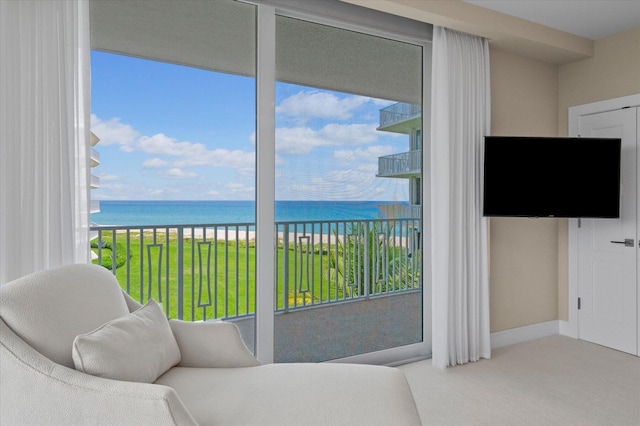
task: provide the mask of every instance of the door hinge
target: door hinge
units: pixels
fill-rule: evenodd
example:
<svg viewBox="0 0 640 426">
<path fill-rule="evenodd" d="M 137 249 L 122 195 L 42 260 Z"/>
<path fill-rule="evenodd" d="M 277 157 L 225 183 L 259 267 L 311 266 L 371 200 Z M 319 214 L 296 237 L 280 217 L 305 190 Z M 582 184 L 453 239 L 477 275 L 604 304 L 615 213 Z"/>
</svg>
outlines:
<svg viewBox="0 0 640 426">
<path fill-rule="evenodd" d="M 582 309 L 581 308 L 581 299 L 582 298 L 578 297 L 578 310 Z"/>
</svg>

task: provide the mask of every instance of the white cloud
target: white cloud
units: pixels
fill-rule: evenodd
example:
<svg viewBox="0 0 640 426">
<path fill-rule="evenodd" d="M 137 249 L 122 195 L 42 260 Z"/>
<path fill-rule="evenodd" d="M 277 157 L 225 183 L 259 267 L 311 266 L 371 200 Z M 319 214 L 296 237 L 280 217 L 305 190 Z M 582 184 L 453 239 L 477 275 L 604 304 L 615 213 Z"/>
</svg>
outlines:
<svg viewBox="0 0 640 426">
<path fill-rule="evenodd" d="M 100 174 L 99 177 L 101 182 L 116 181 L 120 179 L 120 177 L 116 175 L 104 174 Z"/>
<path fill-rule="evenodd" d="M 143 167 L 146 168 L 160 168 L 164 167 L 168 165 L 168 162 L 159 158 L 152 158 L 154 159 L 150 159 L 143 162 Z"/>
<path fill-rule="evenodd" d="M 166 191 L 165 191 L 161 189 L 157 189 L 155 190 L 149 190 L 148 193 L 149 199 L 161 199 L 165 197 Z"/>
<path fill-rule="evenodd" d="M 382 180 L 375 177 L 376 165 L 372 171 L 371 166 L 362 166 L 354 169 L 329 171 L 322 176 L 313 178 L 308 181 L 310 183 L 296 183 L 289 186 L 289 190 L 287 195 L 293 199 L 320 199 L 343 200 L 369 200 L 376 199 L 381 195 L 385 193 L 385 188 L 393 184 L 390 180 Z"/>
<path fill-rule="evenodd" d="M 348 150 L 338 150 L 334 151 L 333 156 L 334 159 L 342 163 L 351 163 L 355 161 L 363 161 L 368 159 L 375 162 L 377 166 L 377 158 L 380 157 L 392 154 L 396 151 L 392 147 L 385 145 L 377 145 L 375 146 L 371 146 L 364 149 Z"/>
<path fill-rule="evenodd" d="M 165 181 L 161 182 L 147 180 L 143 183 L 132 182 L 125 178 L 126 183 L 116 184 L 108 184 L 102 185 L 92 194 L 92 198 L 102 200 L 142 200 L 165 199 L 187 199 L 194 193 L 185 191 L 180 185 L 179 180 L 175 179 L 169 182 Z M 193 184 L 189 182 L 190 188 Z M 155 186 L 156 185 L 161 185 L 161 187 Z"/>
<path fill-rule="evenodd" d="M 248 186 L 241 183 L 233 182 L 235 183 L 230 183 L 226 185 L 226 187 L 232 195 L 233 194 L 253 194 L 255 190 L 256 189 L 252 186 Z"/>
<path fill-rule="evenodd" d="M 339 124 L 331 123 L 318 130 L 307 127 L 281 128 L 276 129 L 276 149 L 279 153 L 303 155 L 309 154 L 315 147 L 326 146 L 351 146 L 368 144 L 376 141 L 380 135 L 376 130 L 376 124 Z"/>
<path fill-rule="evenodd" d="M 352 184 L 356 182 L 360 184 L 364 184 L 368 182 L 373 182 L 377 180 L 375 173 L 371 173 L 371 167 L 364 165 L 353 169 L 336 170 L 327 172 L 323 178 L 328 183 L 333 185 L 347 182 Z"/>
<path fill-rule="evenodd" d="M 169 178 L 182 179 L 189 179 L 194 178 L 198 176 L 197 173 L 191 172 L 186 172 L 179 168 L 172 168 L 168 170 L 167 171 L 165 175 L 165 176 Z"/>
<path fill-rule="evenodd" d="M 116 189 L 116 190 L 125 188 L 127 186 L 123 184 L 102 184 L 99 189 L 99 190 L 103 190 L 108 189 L 112 190 Z"/>
<path fill-rule="evenodd" d="M 239 150 L 230 150 L 221 148 L 210 150 L 204 144 L 185 141 L 180 142 L 163 134 L 157 134 L 150 137 L 141 137 L 136 147 L 145 153 L 165 155 L 179 157 L 172 165 L 180 168 L 201 166 L 233 168 L 243 172 L 247 169 L 253 170 L 255 162 L 255 152 L 250 152 Z"/>
<path fill-rule="evenodd" d="M 185 141 L 179 142 L 176 139 L 169 137 L 162 133 L 159 133 L 152 136 L 143 136 L 136 142 L 136 149 L 145 153 L 176 156 L 196 156 L 201 154 L 207 152 L 206 146 L 202 144 Z"/>
<path fill-rule="evenodd" d="M 210 150 L 200 144 L 193 144 L 192 148 L 181 155 L 182 159 L 175 162 L 177 167 L 185 167 L 204 166 L 237 168 L 237 169 L 250 167 L 252 170 L 255 163 L 255 152 L 250 152 L 239 150 L 218 149 Z"/>
<path fill-rule="evenodd" d="M 255 168 L 255 152 L 249 152 L 240 150 L 216 149 L 210 150 L 205 144 L 186 141 L 179 141 L 162 133 L 158 133 L 151 136 L 141 135 L 129 125 L 121 123 L 119 118 L 114 118 L 103 122 L 96 115 L 92 115 L 92 131 L 101 139 L 101 143 L 119 145 L 120 149 L 127 152 L 142 152 L 147 154 L 177 157 L 171 166 L 177 169 L 200 166 L 219 167 L 225 167 L 235 169 L 242 176 L 252 176 Z M 159 168 L 169 166 L 169 162 L 156 157 L 144 161 L 142 165 L 146 168 Z M 168 177 L 191 177 L 174 171 L 166 173 Z"/>
<path fill-rule="evenodd" d="M 145 172 L 145 184 L 127 182 L 128 170 L 102 176 L 103 184 L 96 195 L 105 199 L 189 199 L 193 197 L 215 199 L 253 199 L 255 194 L 255 151 L 248 152 L 240 149 L 210 148 L 201 143 L 179 140 L 164 133 L 143 136 L 131 126 L 116 118 L 104 121 L 92 114 L 92 129 L 105 145 L 112 145 L 124 151 L 139 153 L 131 157 L 146 169 L 157 169 Z M 287 186 L 277 190 L 290 199 L 363 199 L 376 196 L 389 180 L 376 179 L 378 157 L 398 152 L 387 142 L 396 134 L 376 131 L 377 124 L 332 123 L 317 129 L 305 125 L 276 128 L 276 171 L 278 187 Z M 341 99 L 334 95 L 316 92 L 301 92 L 280 105 L 279 114 L 295 114 L 287 108 L 293 108 L 296 102 L 303 107 L 301 112 L 319 118 L 349 118 L 356 108 L 366 102 L 378 102 L 364 97 L 350 97 Z M 310 170 L 296 158 L 292 160 L 287 154 L 306 155 L 318 154 L 322 165 Z M 330 171 L 334 166 L 343 167 L 348 163 L 350 170 Z M 312 151 L 319 147 L 335 147 L 316 152 Z M 233 141 L 225 140 L 225 146 L 234 147 Z M 255 133 L 248 136 L 255 147 Z M 246 145 L 246 140 L 236 142 L 235 146 Z M 164 177 L 158 181 L 148 180 L 154 177 Z M 304 176 L 296 174 L 299 167 Z M 375 145 L 379 141 L 388 145 Z M 190 188 L 185 192 L 184 184 Z"/>
<path fill-rule="evenodd" d="M 334 144 L 346 145 L 350 146 L 367 144 L 376 141 L 381 134 L 376 130 L 377 126 L 374 124 L 337 124 L 333 123 L 327 125 L 320 130 L 320 134 L 327 139 L 334 141 Z"/>
<path fill-rule="evenodd" d="M 294 128 L 277 128 L 275 137 L 276 143 L 276 148 L 277 152 L 287 154 L 305 155 L 310 153 L 314 147 L 330 145 L 330 142 L 322 139 L 317 131 L 307 127 L 296 127 Z"/>
<path fill-rule="evenodd" d="M 282 114 L 287 116 L 305 119 L 313 118 L 330 119 L 339 119 L 343 120 L 351 118 L 354 110 L 368 102 L 370 98 L 359 96 L 349 96 L 341 99 L 335 95 L 331 93 L 316 91 L 300 91 L 300 92 L 285 99 L 276 108 L 276 114 Z"/>
<path fill-rule="evenodd" d="M 119 145 L 123 151 L 131 151 L 131 148 L 139 136 L 139 133 L 133 129 L 130 125 L 121 123 L 119 118 L 113 118 L 107 121 L 103 121 L 94 114 L 91 114 L 91 129 L 93 132 L 100 140 L 99 144 L 106 145 Z"/>
</svg>

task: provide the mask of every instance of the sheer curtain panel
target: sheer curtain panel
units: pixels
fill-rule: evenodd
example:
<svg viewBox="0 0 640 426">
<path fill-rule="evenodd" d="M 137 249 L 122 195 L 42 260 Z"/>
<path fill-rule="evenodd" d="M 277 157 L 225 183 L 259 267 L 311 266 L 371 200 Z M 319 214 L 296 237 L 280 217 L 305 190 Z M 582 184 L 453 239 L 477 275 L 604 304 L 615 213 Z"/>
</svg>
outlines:
<svg viewBox="0 0 640 426">
<path fill-rule="evenodd" d="M 432 166 L 433 294 L 433 365 L 442 368 L 490 357 L 488 254 L 487 219 L 483 218 L 481 209 L 482 191 L 483 138 L 490 130 L 489 54 L 487 41 L 481 38 L 434 26 L 433 44 L 432 95 Z"/>
<path fill-rule="evenodd" d="M 89 262 L 89 71 L 90 59 L 88 2 L 84 0 L 23 0 L 0 2 L 0 285 L 31 272 L 72 263 Z"/>
</svg>

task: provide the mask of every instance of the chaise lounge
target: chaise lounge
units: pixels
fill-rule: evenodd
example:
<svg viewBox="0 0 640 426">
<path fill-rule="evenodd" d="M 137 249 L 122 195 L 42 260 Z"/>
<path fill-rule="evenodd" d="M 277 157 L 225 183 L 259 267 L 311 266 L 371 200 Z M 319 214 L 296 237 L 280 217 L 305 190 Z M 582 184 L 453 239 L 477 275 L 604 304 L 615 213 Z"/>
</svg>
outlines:
<svg viewBox="0 0 640 426">
<path fill-rule="evenodd" d="M 0 425 L 32 424 L 185 425 L 419 425 L 420 421 L 411 391 L 402 372 L 390 367 L 341 364 L 261 364 L 245 346 L 235 325 L 221 321 L 187 322 L 166 319 L 158 304 L 152 301 L 142 306 L 123 292 L 110 271 L 95 265 L 72 265 L 29 275 L 0 287 Z"/>
</svg>

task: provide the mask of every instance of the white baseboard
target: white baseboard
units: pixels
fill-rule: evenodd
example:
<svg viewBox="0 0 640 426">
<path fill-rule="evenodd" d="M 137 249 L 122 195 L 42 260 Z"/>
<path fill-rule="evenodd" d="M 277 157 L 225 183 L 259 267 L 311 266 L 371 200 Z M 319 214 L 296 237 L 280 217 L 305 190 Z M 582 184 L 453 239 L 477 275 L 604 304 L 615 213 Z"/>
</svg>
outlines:
<svg viewBox="0 0 640 426">
<path fill-rule="evenodd" d="M 492 333 L 490 337 L 491 341 L 491 348 L 493 349 L 513 344 L 536 339 L 548 336 L 559 334 L 560 325 L 558 320 L 554 320 L 552 321 L 544 322 L 516 328 Z"/>
<path fill-rule="evenodd" d="M 567 321 L 560 320 L 559 323 L 559 334 L 577 339 L 578 337 L 577 327 L 571 323 Z"/>
</svg>

